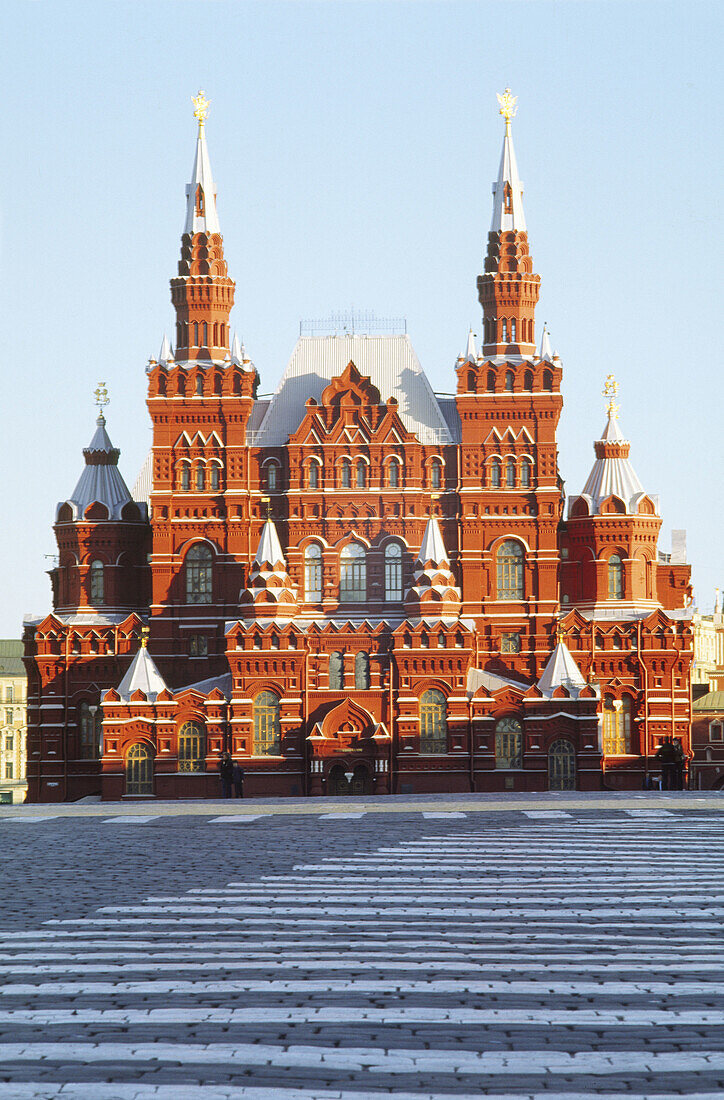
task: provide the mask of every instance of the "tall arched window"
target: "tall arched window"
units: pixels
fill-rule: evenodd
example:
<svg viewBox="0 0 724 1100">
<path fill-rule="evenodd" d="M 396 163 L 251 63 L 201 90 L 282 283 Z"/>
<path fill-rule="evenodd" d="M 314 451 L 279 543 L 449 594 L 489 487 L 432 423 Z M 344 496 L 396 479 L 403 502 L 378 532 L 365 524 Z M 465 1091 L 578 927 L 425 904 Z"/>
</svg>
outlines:
<svg viewBox="0 0 724 1100">
<path fill-rule="evenodd" d="M 253 701 L 253 755 L 280 755 L 281 750 L 280 737 L 279 698 L 275 693 L 268 691 L 263 691 L 256 696 Z"/>
<path fill-rule="evenodd" d="M 207 322 L 203 322 L 203 346 L 206 347 L 208 346 L 208 326 Z"/>
<path fill-rule="evenodd" d="M 498 458 L 496 458 L 491 461 L 490 472 L 491 478 L 490 483 L 492 487 L 497 488 L 501 487 L 502 475 L 502 461 Z"/>
<path fill-rule="evenodd" d="M 190 491 L 190 466 L 185 462 L 180 469 L 180 487 L 181 491 Z"/>
<path fill-rule="evenodd" d="M 523 600 L 523 573 L 524 553 L 522 545 L 513 539 L 504 541 L 498 548 L 496 557 L 497 571 L 497 598 L 503 600 Z"/>
<path fill-rule="evenodd" d="M 205 475 L 204 468 L 200 463 L 196 468 L 196 490 L 200 492 L 204 491 L 205 483 Z"/>
<path fill-rule="evenodd" d="M 195 394 L 198 396 L 204 396 L 204 389 L 203 378 L 201 374 L 199 374 L 196 379 L 195 390 Z"/>
<path fill-rule="evenodd" d="M 367 481 L 367 469 L 366 464 L 362 459 L 358 459 L 356 466 L 356 488 L 365 488 Z"/>
<path fill-rule="evenodd" d="M 552 391 L 553 387 L 553 376 L 550 371 L 546 370 L 543 376 L 543 389 L 548 392 Z"/>
<path fill-rule="evenodd" d="M 503 718 L 496 723 L 495 734 L 495 745 L 496 769 L 518 769 L 522 767 L 523 738 L 521 721 L 514 718 Z"/>
<path fill-rule="evenodd" d="M 79 710 L 79 756 L 83 759 L 96 759 L 101 755 L 102 733 L 102 714 L 99 706 L 94 707 L 95 714 L 87 702 L 81 702 Z"/>
<path fill-rule="evenodd" d="M 506 487 L 511 488 L 515 488 L 515 482 L 516 464 L 514 458 L 508 458 L 506 461 Z"/>
<path fill-rule="evenodd" d="M 205 772 L 206 741 L 205 728 L 201 723 L 190 721 L 183 724 L 178 734 L 178 772 Z"/>
<path fill-rule="evenodd" d="M 210 488 L 212 492 L 218 492 L 220 483 L 219 467 L 215 464 L 210 467 Z"/>
<path fill-rule="evenodd" d="M 318 544 L 312 543 L 306 548 L 304 557 L 305 575 L 305 598 L 307 602 L 320 602 L 322 598 L 322 550 Z"/>
<path fill-rule="evenodd" d="M 436 689 L 430 689 L 421 696 L 419 705 L 420 719 L 420 752 L 431 754 L 447 753 L 447 702 L 443 693 Z"/>
<path fill-rule="evenodd" d="M 355 690 L 368 690 L 370 687 L 370 672 L 369 653 L 362 651 L 355 655 L 354 673 L 355 677 Z"/>
<path fill-rule="evenodd" d="M 311 489 L 317 489 L 319 486 L 319 465 L 316 461 L 312 461 L 309 466 L 308 475 L 308 487 Z"/>
<path fill-rule="evenodd" d="M 351 488 L 351 463 L 349 459 L 343 459 L 341 465 L 341 477 L 340 479 L 342 488 Z"/>
<path fill-rule="evenodd" d="M 276 491 L 278 487 L 279 473 L 279 468 L 277 462 L 270 462 L 267 467 L 267 487 L 269 491 Z"/>
<path fill-rule="evenodd" d="M 343 690 L 344 686 L 344 664 L 343 655 L 340 651 L 330 652 L 328 676 L 330 690 L 339 691 Z"/>
<path fill-rule="evenodd" d="M 402 547 L 396 543 L 389 543 L 385 549 L 384 559 L 385 563 L 385 601 L 401 601 L 403 597 L 402 576 Z"/>
<path fill-rule="evenodd" d="M 603 752 L 606 756 L 631 754 L 631 706 L 630 697 L 625 696 L 620 700 L 614 700 L 612 695 L 608 694 L 603 697 Z"/>
<path fill-rule="evenodd" d="M 527 370 L 524 375 L 524 389 L 527 391 L 533 391 L 533 375 L 531 371 Z"/>
<path fill-rule="evenodd" d="M 516 342 L 516 319 L 511 319 L 511 342 Z"/>
<path fill-rule="evenodd" d="M 340 557 L 340 602 L 364 602 L 366 598 L 366 556 L 365 549 L 358 543 L 352 543 L 342 549 Z"/>
<path fill-rule="evenodd" d="M 623 599 L 624 594 L 623 577 L 623 567 L 621 559 L 619 555 L 615 554 L 609 558 L 608 565 L 608 599 Z"/>
<path fill-rule="evenodd" d="M 523 459 L 521 467 L 521 487 L 527 488 L 531 486 L 532 480 L 531 474 L 532 472 L 532 465 L 530 459 Z"/>
<path fill-rule="evenodd" d="M 487 390 L 490 392 L 494 392 L 496 383 L 496 376 L 494 371 L 489 370 L 487 374 Z"/>
<path fill-rule="evenodd" d="M 501 341 L 506 344 L 508 340 L 508 329 L 507 320 L 503 319 L 501 323 Z"/>
<path fill-rule="evenodd" d="M 131 745 L 126 757 L 126 795 L 153 795 L 153 754 L 151 748 L 144 743 Z"/>
<path fill-rule="evenodd" d="M 212 600 L 212 552 L 208 545 L 202 543 L 194 545 L 187 554 L 185 563 L 186 583 L 186 598 L 188 604 L 210 604 Z"/>
<path fill-rule="evenodd" d="M 440 489 L 442 482 L 442 465 L 439 459 L 434 459 L 431 464 L 431 487 L 434 489 Z"/>
<path fill-rule="evenodd" d="M 513 392 L 514 388 L 514 375 L 512 371 L 508 370 L 505 375 L 505 388 L 506 392 Z"/>
<path fill-rule="evenodd" d="M 398 458 L 394 458 L 389 462 L 388 473 L 388 482 L 390 487 L 395 488 L 399 487 L 399 480 L 400 464 Z"/>
<path fill-rule="evenodd" d="M 194 346 L 199 347 L 199 325 L 198 321 L 193 323 L 194 335 Z"/>
<path fill-rule="evenodd" d="M 104 567 L 102 562 L 98 560 L 94 560 L 91 564 L 90 569 L 90 582 L 89 601 L 92 606 L 98 606 L 103 604 L 104 600 Z"/>
</svg>

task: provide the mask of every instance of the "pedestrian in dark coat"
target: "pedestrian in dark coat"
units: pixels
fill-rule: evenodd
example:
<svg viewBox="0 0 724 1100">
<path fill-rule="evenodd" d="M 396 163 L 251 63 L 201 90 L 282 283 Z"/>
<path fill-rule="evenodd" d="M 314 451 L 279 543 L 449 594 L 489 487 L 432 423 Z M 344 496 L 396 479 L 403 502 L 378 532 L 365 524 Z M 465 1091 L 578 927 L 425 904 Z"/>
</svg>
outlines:
<svg viewBox="0 0 724 1100">
<path fill-rule="evenodd" d="M 239 798 L 243 798 L 243 789 L 244 773 L 243 769 L 239 763 L 235 762 L 233 766 L 233 770 L 232 775 L 235 797 Z"/>
<path fill-rule="evenodd" d="M 677 754 L 670 737 L 666 737 L 663 741 L 654 757 L 660 761 L 662 782 L 661 785 L 662 790 L 671 790 L 675 789 L 676 780 Z"/>
<path fill-rule="evenodd" d="M 233 765 L 232 758 L 228 752 L 224 752 L 221 757 L 218 767 L 222 785 L 223 798 L 232 798 Z"/>
<path fill-rule="evenodd" d="M 680 738 L 673 738 L 673 745 L 676 756 L 675 767 L 675 789 L 680 790 L 684 790 L 684 783 L 686 764 L 686 757 Z"/>
</svg>

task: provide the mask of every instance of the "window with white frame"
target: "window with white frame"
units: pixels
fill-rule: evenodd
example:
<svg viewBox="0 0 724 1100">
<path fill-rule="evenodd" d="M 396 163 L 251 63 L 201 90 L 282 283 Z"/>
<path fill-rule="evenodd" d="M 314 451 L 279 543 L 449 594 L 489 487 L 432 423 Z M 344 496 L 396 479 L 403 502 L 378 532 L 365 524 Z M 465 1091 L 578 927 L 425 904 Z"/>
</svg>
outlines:
<svg viewBox="0 0 724 1100">
<path fill-rule="evenodd" d="M 340 556 L 340 602 L 364 602 L 366 598 L 366 553 L 364 547 L 357 543 L 352 543 L 342 549 Z"/>
<path fill-rule="evenodd" d="M 724 722 L 718 720 L 716 721 L 712 721 L 709 726 L 709 737 L 710 741 L 715 741 L 719 742 L 724 741 Z"/>
<path fill-rule="evenodd" d="M 321 601 L 322 597 L 322 550 L 318 544 L 312 543 L 306 548 L 304 558 L 304 573 L 305 601 L 317 603 Z"/>
<path fill-rule="evenodd" d="M 210 604 L 212 600 L 212 552 L 208 545 L 202 543 L 194 545 L 187 554 L 185 564 L 186 588 L 186 599 L 189 604 Z"/>
<path fill-rule="evenodd" d="M 403 597 L 402 568 L 402 547 L 396 543 L 389 543 L 385 549 L 384 559 L 385 565 L 385 601 L 401 601 Z"/>
</svg>

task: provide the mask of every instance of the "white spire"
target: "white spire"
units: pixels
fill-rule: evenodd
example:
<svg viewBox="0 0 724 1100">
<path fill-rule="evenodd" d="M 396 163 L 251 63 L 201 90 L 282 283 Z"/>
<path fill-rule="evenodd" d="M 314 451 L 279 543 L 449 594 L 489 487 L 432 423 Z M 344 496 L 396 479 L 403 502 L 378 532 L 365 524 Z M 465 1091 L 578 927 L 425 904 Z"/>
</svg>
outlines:
<svg viewBox="0 0 724 1100">
<path fill-rule="evenodd" d="M 423 565 L 430 561 L 438 565 L 445 563 L 449 565 L 449 560 L 444 543 L 443 537 L 436 519 L 432 516 L 428 521 L 424 534 L 420 551 L 416 561 Z"/>
<path fill-rule="evenodd" d="M 562 686 L 577 693 L 586 686 L 586 682 L 576 662 L 564 642 L 560 640 L 555 647 L 548 661 L 538 682 L 538 686 L 544 695 L 550 695 L 557 687 Z"/>
<path fill-rule="evenodd" d="M 553 357 L 552 348 L 550 338 L 550 334 L 547 328 L 547 323 L 544 323 L 543 331 L 541 339 L 539 358 L 541 360 L 546 360 L 552 363 Z"/>
<path fill-rule="evenodd" d="M 477 352 L 475 344 L 475 336 L 471 328 L 468 335 L 467 347 L 466 351 L 465 360 L 473 363 L 477 363 Z"/>
<path fill-rule="evenodd" d="M 237 365 L 241 366 L 243 362 L 243 353 L 241 344 L 237 333 L 235 333 L 233 337 L 231 355 L 231 361 Z"/>
<path fill-rule="evenodd" d="M 263 528 L 259 546 L 254 561 L 257 566 L 269 565 L 273 569 L 280 564 L 286 568 L 285 560 L 278 536 L 276 528 L 272 520 L 267 519 Z"/>
<path fill-rule="evenodd" d="M 526 231 L 526 226 L 522 203 L 523 187 L 519 177 L 509 122 L 506 122 L 506 127 L 497 182 L 492 187 L 494 199 L 491 232 L 504 231 Z"/>
<path fill-rule="evenodd" d="M 140 690 L 148 697 L 149 701 L 154 702 L 158 694 L 166 689 L 166 685 L 147 649 L 144 638 L 143 642 L 134 659 L 122 680 L 117 690 L 122 699 L 128 700 L 135 691 Z"/>
<path fill-rule="evenodd" d="M 213 233 L 221 233 L 216 208 L 216 192 L 207 148 L 203 121 L 200 120 L 196 151 L 191 183 L 186 187 L 187 211 L 184 233 L 192 234 L 200 232 Z"/>
<path fill-rule="evenodd" d="M 159 363 L 165 363 L 172 358 L 172 352 L 170 344 L 166 334 L 164 334 L 162 343 L 158 358 Z"/>
</svg>

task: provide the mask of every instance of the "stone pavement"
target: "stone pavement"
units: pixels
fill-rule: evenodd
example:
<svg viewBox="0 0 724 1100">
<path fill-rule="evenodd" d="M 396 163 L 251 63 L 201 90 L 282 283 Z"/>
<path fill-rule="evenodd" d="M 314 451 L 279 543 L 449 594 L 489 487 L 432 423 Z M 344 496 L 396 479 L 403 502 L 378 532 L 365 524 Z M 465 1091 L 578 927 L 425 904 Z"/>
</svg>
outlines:
<svg viewBox="0 0 724 1100">
<path fill-rule="evenodd" d="M 0 929 L 0 1097 L 102 1100 L 327 1100 L 470 1098 L 690 1097 L 719 1099 L 724 1085 L 724 947 L 720 932 L 724 915 L 724 816 L 720 797 L 675 796 L 457 797 L 315 801 L 315 808 L 276 803 L 115 804 L 9 808 L 0 818 L 3 895 Z"/>
</svg>

